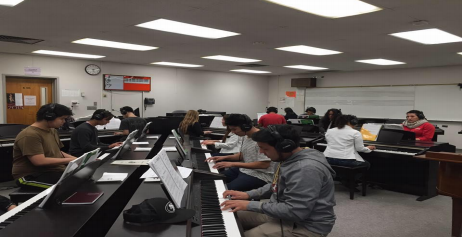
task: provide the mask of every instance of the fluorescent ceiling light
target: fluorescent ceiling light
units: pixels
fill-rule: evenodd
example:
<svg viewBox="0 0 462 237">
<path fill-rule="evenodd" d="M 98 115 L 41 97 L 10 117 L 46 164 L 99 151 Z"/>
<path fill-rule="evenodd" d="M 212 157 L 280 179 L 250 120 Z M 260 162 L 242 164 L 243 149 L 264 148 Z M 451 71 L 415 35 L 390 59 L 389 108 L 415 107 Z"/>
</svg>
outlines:
<svg viewBox="0 0 462 237">
<path fill-rule="evenodd" d="M 317 67 L 313 66 L 301 65 L 293 65 L 291 66 L 285 66 L 283 67 L 292 68 L 298 69 L 311 70 L 325 70 L 329 68 Z"/>
<path fill-rule="evenodd" d="M 341 52 L 330 50 L 319 48 L 308 46 L 303 45 L 300 45 L 296 46 L 292 46 L 277 48 L 275 49 L 280 50 L 294 52 L 299 53 L 313 55 L 326 55 L 339 54 L 343 52 Z"/>
<path fill-rule="evenodd" d="M 433 29 L 429 29 L 413 31 L 403 32 L 391 34 L 390 35 L 401 38 L 420 43 L 425 44 L 437 44 L 457 42 L 461 42 L 462 38 L 458 36 L 449 33 L 435 28 L 431 28 Z"/>
<path fill-rule="evenodd" d="M 246 62 L 244 63 L 253 62 L 257 62 L 262 60 L 253 59 L 243 58 L 229 56 L 221 55 L 214 55 L 216 56 L 211 56 L 201 57 L 203 58 L 217 60 L 227 61 L 238 62 Z"/>
<path fill-rule="evenodd" d="M 268 71 L 249 70 L 247 69 L 236 69 L 234 70 L 229 70 L 232 71 L 237 72 L 252 73 L 259 74 L 268 73 L 272 73 Z"/>
<path fill-rule="evenodd" d="M 24 1 L 25 0 L 0 0 L 0 5 L 4 6 L 13 7 L 18 4 Z"/>
<path fill-rule="evenodd" d="M 114 48 L 125 49 L 130 50 L 145 51 L 156 49 L 159 47 L 154 47 L 141 45 L 131 44 L 118 42 L 110 41 L 95 39 L 88 38 L 84 38 L 84 39 L 77 40 L 72 42 L 73 43 L 89 45 L 97 46 Z"/>
<path fill-rule="evenodd" d="M 148 22 L 136 25 L 136 26 L 150 29 L 163 31 L 193 36 L 214 39 L 222 38 L 231 36 L 240 35 L 239 33 L 210 28 L 191 24 L 185 23 L 164 19 L 160 19 Z"/>
<path fill-rule="evenodd" d="M 372 64 L 379 65 L 393 65 L 406 64 L 403 62 L 395 61 L 384 59 L 369 59 L 365 60 L 356 60 L 356 62 Z"/>
<path fill-rule="evenodd" d="M 267 1 L 282 5 L 291 8 L 317 15 L 329 18 L 338 18 L 356 15 L 368 13 L 376 11 L 383 10 L 382 9 L 373 5 L 357 0 L 293 0 L 267 0 Z"/>
<path fill-rule="evenodd" d="M 98 58 L 102 58 L 106 56 L 95 55 L 85 54 L 73 53 L 56 51 L 44 50 L 38 50 L 36 51 L 31 52 L 33 53 L 50 55 L 63 56 L 71 57 L 86 58 L 91 58 L 95 59 Z"/>
<path fill-rule="evenodd" d="M 203 67 L 203 65 L 186 64 L 181 63 L 169 62 L 154 62 L 150 64 L 160 65 L 169 66 L 186 67 Z"/>
<path fill-rule="evenodd" d="M 457 53 L 461 55 L 462 55 L 462 52 Z"/>
</svg>

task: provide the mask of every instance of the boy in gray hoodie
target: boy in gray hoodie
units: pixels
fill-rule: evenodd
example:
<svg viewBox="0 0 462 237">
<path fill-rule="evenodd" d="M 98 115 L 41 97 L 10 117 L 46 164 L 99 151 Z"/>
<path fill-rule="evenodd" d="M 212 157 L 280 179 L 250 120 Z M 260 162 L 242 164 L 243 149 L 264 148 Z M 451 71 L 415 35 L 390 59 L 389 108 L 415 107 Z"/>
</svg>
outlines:
<svg viewBox="0 0 462 237">
<path fill-rule="evenodd" d="M 276 168 L 273 182 L 260 188 L 245 192 L 229 190 L 223 193 L 223 197 L 232 199 L 221 203 L 223 210 L 230 209 L 234 212 L 239 211 L 238 215 L 244 229 L 246 237 L 253 236 L 305 236 L 314 237 L 327 236 L 332 230 L 336 217 L 333 209 L 335 205 L 333 176 L 335 178 L 335 173 L 328 163 L 322 153 L 316 150 L 309 149 L 305 150 L 299 147 L 300 137 L 295 129 L 288 125 L 274 125 L 253 134 L 252 139 L 257 142 L 261 152 L 275 162 L 280 162 L 280 165 Z M 247 201 L 254 199 L 266 199 L 270 198 L 269 202 Z"/>
</svg>

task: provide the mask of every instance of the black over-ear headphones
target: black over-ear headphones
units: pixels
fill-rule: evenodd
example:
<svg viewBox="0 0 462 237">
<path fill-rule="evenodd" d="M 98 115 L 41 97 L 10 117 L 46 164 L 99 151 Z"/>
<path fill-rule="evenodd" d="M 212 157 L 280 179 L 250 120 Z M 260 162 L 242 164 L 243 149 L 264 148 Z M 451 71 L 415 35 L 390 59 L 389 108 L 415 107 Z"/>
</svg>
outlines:
<svg viewBox="0 0 462 237">
<path fill-rule="evenodd" d="M 356 116 L 353 115 L 349 115 L 349 123 L 354 126 L 356 126 L 359 122 Z"/>
<path fill-rule="evenodd" d="M 56 104 L 54 103 L 50 103 L 52 104 L 49 104 L 47 109 L 44 115 L 45 120 L 48 121 L 52 121 L 56 119 L 57 117 L 56 113 L 54 112 Z"/>
<path fill-rule="evenodd" d="M 122 107 L 121 109 L 120 107 L 120 113 L 123 115 L 127 114 L 127 112 L 124 108 L 126 107 Z"/>
<path fill-rule="evenodd" d="M 416 114 L 419 119 L 425 119 L 425 116 L 422 111 L 417 110 L 416 112 L 418 112 Z"/>
<path fill-rule="evenodd" d="M 242 122 L 245 122 L 239 125 L 239 127 L 240 127 L 242 131 L 246 132 L 251 130 L 253 126 L 252 121 L 246 114 L 241 114 L 241 118 Z"/>
<path fill-rule="evenodd" d="M 104 114 L 106 111 L 104 108 L 101 112 L 94 115 L 92 116 L 97 120 L 102 120 L 104 118 Z"/>
<path fill-rule="evenodd" d="M 279 152 L 291 152 L 297 148 L 297 146 L 293 140 L 283 138 L 276 129 L 276 127 L 272 125 L 270 125 L 266 128 L 268 128 L 271 134 L 271 135 L 276 141 L 275 149 Z"/>
<path fill-rule="evenodd" d="M 270 106 L 272 107 L 268 107 L 266 113 L 268 113 L 273 112 L 278 113 L 278 109 L 276 107 Z"/>
</svg>

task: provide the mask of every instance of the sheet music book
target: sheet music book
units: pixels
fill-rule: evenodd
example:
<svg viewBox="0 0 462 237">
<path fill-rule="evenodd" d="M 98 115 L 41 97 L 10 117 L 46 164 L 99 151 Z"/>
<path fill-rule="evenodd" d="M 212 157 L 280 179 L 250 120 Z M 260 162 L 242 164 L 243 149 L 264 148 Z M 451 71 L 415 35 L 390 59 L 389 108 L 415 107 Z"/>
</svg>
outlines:
<svg viewBox="0 0 462 237">
<path fill-rule="evenodd" d="M 149 165 L 159 177 L 163 183 L 176 207 L 176 208 L 180 208 L 182 199 L 185 191 L 187 187 L 187 184 L 173 167 L 169 159 L 165 150 L 161 150 L 149 163 Z"/>
<path fill-rule="evenodd" d="M 215 117 L 212 121 L 211 125 L 209 126 L 212 128 L 226 128 L 226 127 L 222 125 L 222 117 Z"/>
<path fill-rule="evenodd" d="M 117 160 L 110 163 L 113 165 L 132 165 L 136 166 L 143 165 L 148 165 L 148 162 L 151 160 Z"/>
<path fill-rule="evenodd" d="M 370 123 L 365 123 L 367 124 L 363 124 L 363 125 L 360 132 L 361 132 L 363 140 L 372 141 L 376 141 L 377 139 L 377 137 L 382 127 L 382 124 Z"/>
</svg>

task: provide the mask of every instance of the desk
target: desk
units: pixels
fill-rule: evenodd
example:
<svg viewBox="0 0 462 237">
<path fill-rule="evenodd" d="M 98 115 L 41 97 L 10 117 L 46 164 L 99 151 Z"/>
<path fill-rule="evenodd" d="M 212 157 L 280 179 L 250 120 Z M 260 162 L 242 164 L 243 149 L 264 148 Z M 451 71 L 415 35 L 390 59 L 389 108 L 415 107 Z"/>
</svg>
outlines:
<svg viewBox="0 0 462 237">
<path fill-rule="evenodd" d="M 0 235 L 5 236 L 51 236 L 104 236 L 107 231 L 114 222 L 128 201 L 141 183 L 140 177 L 147 168 L 147 167 L 111 165 L 110 160 L 99 168 L 93 176 L 95 180 L 99 179 L 104 172 L 128 173 L 128 177 L 124 182 L 116 183 L 95 183 L 92 181 L 88 181 L 81 186 L 77 191 L 91 192 L 98 191 L 104 192 L 104 195 L 92 205 L 73 205 L 53 207 L 50 209 L 42 209 L 36 208 L 17 220 L 6 228 L 0 231 Z M 133 152 L 137 145 L 132 145 L 132 151 L 122 155 L 121 159 L 145 159 L 148 152 Z M 152 146 L 152 141 L 149 146 Z"/>
</svg>

